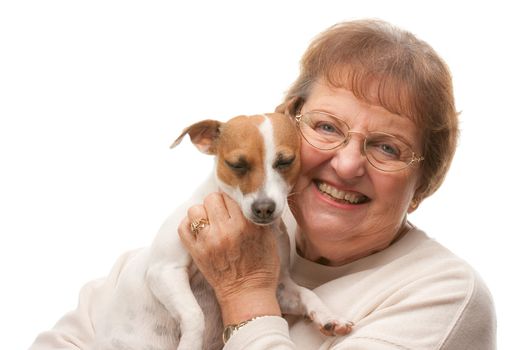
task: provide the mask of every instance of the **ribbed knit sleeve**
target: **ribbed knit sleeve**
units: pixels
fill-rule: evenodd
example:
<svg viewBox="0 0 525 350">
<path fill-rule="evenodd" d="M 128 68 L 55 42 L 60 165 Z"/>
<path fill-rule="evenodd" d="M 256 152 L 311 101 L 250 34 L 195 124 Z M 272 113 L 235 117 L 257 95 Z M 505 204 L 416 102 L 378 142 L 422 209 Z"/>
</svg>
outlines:
<svg viewBox="0 0 525 350">
<path fill-rule="evenodd" d="M 274 317 L 266 317 L 254 320 L 234 333 L 225 346 L 223 350 L 233 350 L 237 349 L 250 350 L 261 350 L 265 349 L 286 350 L 297 349 L 289 337 L 288 324 L 285 319 L 276 316 Z"/>
</svg>

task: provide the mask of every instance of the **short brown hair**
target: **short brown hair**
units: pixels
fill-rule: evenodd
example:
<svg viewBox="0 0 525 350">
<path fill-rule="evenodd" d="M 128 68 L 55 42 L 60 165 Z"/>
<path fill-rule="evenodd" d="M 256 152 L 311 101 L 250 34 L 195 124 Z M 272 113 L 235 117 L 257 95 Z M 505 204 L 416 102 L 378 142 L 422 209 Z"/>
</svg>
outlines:
<svg viewBox="0 0 525 350">
<path fill-rule="evenodd" d="M 421 131 L 424 160 L 421 164 L 421 183 L 413 199 L 418 203 L 436 191 L 442 183 L 452 161 L 456 149 L 458 134 L 458 114 L 455 108 L 451 75 L 447 66 L 435 51 L 425 42 L 417 38 L 411 33 L 400 29 L 386 22 L 378 20 L 360 20 L 341 23 L 331 27 L 314 39 L 302 57 L 299 76 L 287 93 L 284 102 L 277 110 L 295 100 L 289 108 L 291 113 L 298 114 L 304 102 L 308 97 L 313 83 L 321 79 L 333 87 L 349 89 L 357 98 L 372 104 L 381 106 L 393 113 L 405 116 L 412 120 Z"/>
</svg>

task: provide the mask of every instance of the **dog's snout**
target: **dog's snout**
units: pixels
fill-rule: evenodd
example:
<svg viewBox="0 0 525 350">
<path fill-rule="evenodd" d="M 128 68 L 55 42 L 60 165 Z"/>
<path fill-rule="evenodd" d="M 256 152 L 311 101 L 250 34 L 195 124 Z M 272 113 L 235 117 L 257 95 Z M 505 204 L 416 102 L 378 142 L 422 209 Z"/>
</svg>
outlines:
<svg viewBox="0 0 525 350">
<path fill-rule="evenodd" d="M 264 221 L 272 218 L 272 216 L 276 208 L 276 205 L 274 201 L 270 199 L 262 199 L 260 200 L 256 200 L 252 205 L 252 211 L 255 217 L 259 220 Z"/>
</svg>

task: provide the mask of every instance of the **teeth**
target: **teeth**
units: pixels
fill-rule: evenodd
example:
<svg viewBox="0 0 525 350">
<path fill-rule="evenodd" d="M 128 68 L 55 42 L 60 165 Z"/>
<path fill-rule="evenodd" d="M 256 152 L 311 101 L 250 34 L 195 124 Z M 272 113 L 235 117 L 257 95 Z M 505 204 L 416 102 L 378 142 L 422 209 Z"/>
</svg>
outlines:
<svg viewBox="0 0 525 350">
<path fill-rule="evenodd" d="M 365 202 L 367 198 L 366 196 L 358 195 L 351 193 L 339 190 L 325 183 L 318 183 L 317 185 L 320 191 L 333 197 L 340 200 L 344 200 L 353 204 L 357 204 Z"/>
</svg>

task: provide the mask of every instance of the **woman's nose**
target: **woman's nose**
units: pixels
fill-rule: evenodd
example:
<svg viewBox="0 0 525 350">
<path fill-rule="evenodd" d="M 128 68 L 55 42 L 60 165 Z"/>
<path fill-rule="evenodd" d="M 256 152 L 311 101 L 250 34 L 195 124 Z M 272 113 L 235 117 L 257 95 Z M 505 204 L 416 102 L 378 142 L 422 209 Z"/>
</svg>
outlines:
<svg viewBox="0 0 525 350">
<path fill-rule="evenodd" d="M 365 175 L 367 161 L 363 152 L 362 141 L 359 137 L 351 137 L 345 145 L 335 151 L 330 163 L 337 173 L 341 178 L 348 179 Z"/>
</svg>

